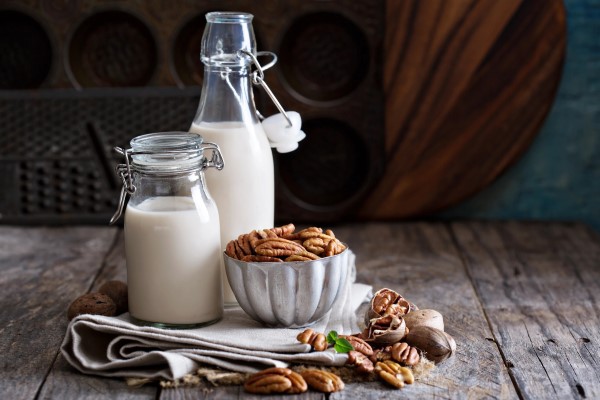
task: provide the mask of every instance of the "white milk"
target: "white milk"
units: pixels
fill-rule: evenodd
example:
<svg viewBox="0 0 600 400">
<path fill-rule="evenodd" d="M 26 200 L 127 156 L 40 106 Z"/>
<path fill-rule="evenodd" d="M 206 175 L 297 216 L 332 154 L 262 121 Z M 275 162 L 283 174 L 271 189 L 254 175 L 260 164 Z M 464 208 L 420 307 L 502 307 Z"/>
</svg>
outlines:
<svg viewBox="0 0 600 400">
<path fill-rule="evenodd" d="M 255 132 L 249 132 L 241 122 L 222 122 L 220 123 L 203 123 L 199 125 L 193 124 L 189 131 L 201 135 L 205 142 L 213 142 L 219 145 L 226 165 L 221 172 L 209 168 L 205 173 L 209 193 L 216 202 L 220 214 L 221 242 L 223 250 L 230 240 L 235 239 L 241 234 L 247 233 L 255 229 L 271 228 L 274 224 L 274 173 L 272 153 L 266 136 L 260 124 L 254 125 Z M 222 271 L 225 303 L 235 303 L 236 299 L 228 283 L 223 264 Z"/>
<path fill-rule="evenodd" d="M 220 269 L 221 250 L 219 237 L 218 212 L 212 201 L 207 205 L 199 199 L 198 208 L 191 197 L 154 197 L 146 200 L 136 206 L 127 205 L 125 216 L 125 245 L 128 277 L 129 309 L 132 316 L 143 321 L 170 324 L 194 324 L 210 322 L 222 317 L 223 308 Z"/>
</svg>

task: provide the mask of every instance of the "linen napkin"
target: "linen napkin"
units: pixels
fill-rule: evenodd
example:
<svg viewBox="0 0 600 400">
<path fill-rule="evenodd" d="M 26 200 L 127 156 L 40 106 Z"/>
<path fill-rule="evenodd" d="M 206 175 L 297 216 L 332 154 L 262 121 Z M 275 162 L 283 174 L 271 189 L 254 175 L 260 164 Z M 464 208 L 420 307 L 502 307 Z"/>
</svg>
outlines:
<svg viewBox="0 0 600 400">
<path fill-rule="evenodd" d="M 291 363 L 316 364 L 334 366 L 344 365 L 347 354 L 338 354 L 332 349 L 322 352 L 311 352 L 311 346 L 297 342 L 296 335 L 304 329 L 268 328 L 252 319 L 239 307 L 226 309 L 222 320 L 212 325 L 200 328 L 183 330 L 170 330 L 132 324 L 127 313 L 117 317 L 109 317 L 87 314 L 76 317 L 69 325 L 61 349 L 62 354 L 71 365 L 83 373 L 105 376 L 177 379 L 196 370 L 201 363 L 219 367 L 234 371 L 251 373 L 269 367 L 284 367 Z M 349 334 L 359 332 L 355 310 L 371 295 L 371 286 L 355 283 L 355 256 L 350 253 L 347 278 L 342 295 L 337 299 L 330 313 L 310 327 L 316 331 L 326 333 L 334 329 L 340 334 Z"/>
</svg>

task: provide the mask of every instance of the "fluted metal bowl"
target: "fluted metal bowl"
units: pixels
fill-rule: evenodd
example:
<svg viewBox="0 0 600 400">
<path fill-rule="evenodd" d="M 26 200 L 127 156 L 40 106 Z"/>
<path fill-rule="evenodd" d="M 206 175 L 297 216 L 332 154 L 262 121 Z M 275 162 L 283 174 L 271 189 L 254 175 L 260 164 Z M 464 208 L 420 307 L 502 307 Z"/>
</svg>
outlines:
<svg viewBox="0 0 600 400">
<path fill-rule="evenodd" d="M 225 268 L 230 285 L 241 308 L 252 318 L 268 326 L 293 328 L 309 326 L 321 319 L 329 313 L 335 301 L 342 293 L 349 271 L 349 256 L 350 252 L 347 248 L 340 254 L 312 261 L 290 262 L 245 262 L 224 255 Z"/>
</svg>

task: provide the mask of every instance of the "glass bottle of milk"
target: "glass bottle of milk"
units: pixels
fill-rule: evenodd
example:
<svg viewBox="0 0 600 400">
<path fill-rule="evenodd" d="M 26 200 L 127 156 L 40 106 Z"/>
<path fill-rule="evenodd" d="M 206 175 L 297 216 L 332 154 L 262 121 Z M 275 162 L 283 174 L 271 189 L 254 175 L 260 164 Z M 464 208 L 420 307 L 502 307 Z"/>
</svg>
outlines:
<svg viewBox="0 0 600 400">
<path fill-rule="evenodd" d="M 243 55 L 240 51 L 246 51 L 256 55 L 256 46 L 251 13 L 211 12 L 206 15 L 207 23 L 202 40 L 201 59 L 204 65 L 204 78 L 199 107 L 189 132 L 201 134 L 207 141 L 219 144 L 226 165 L 222 172 L 207 171 L 206 176 L 209 190 L 219 209 L 222 247 L 241 234 L 257 229 L 272 227 L 274 223 L 274 174 L 273 159 L 268 140 L 257 116 L 253 95 L 251 77 L 251 58 Z M 235 305 L 236 301 L 223 270 L 223 281 L 225 305 Z"/>
<path fill-rule="evenodd" d="M 130 316 L 135 323 L 170 328 L 185 328 L 201 326 L 215 322 L 221 318 L 223 313 L 222 279 L 220 262 L 222 255 L 219 234 L 219 218 L 218 211 L 205 186 L 204 170 L 208 167 L 222 168 L 223 164 L 217 145 L 203 142 L 202 137 L 185 132 L 143 134 L 133 139 L 129 150 L 118 149 L 126 158 L 126 163 L 118 166 L 124 185 L 118 217 L 124 204 L 124 194 L 129 192 L 131 196 L 125 211 L 124 230 Z M 212 156 L 204 154 L 212 149 Z"/>
</svg>

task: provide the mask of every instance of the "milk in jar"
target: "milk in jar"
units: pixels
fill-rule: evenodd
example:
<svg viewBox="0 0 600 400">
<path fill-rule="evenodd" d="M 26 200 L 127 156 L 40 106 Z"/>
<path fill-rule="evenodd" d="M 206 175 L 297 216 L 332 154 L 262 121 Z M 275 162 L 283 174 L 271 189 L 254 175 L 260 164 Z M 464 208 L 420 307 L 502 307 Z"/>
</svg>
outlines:
<svg viewBox="0 0 600 400">
<path fill-rule="evenodd" d="M 221 308 L 222 298 L 220 268 L 221 246 L 220 246 L 218 213 L 214 204 L 194 203 L 192 197 L 168 196 L 150 198 L 135 206 L 128 205 L 125 214 L 125 246 L 127 266 L 130 314 L 139 320 L 172 325 L 191 325 L 203 321 L 211 321 L 219 319 L 222 314 Z"/>
<path fill-rule="evenodd" d="M 122 213 L 127 195 L 131 196 L 125 210 L 124 234 L 126 263 L 128 279 L 129 310 L 132 321 L 139 324 L 170 328 L 192 328 L 216 322 L 223 315 L 223 303 L 221 269 L 222 252 L 220 238 L 219 212 L 206 187 L 204 172 L 207 168 L 222 169 L 223 161 L 217 145 L 205 142 L 201 136 L 187 132 L 161 132 L 135 137 L 131 142 L 131 149 L 117 149 L 125 158 L 125 163 L 118 166 L 117 170 L 124 184 L 118 210 L 112 221 L 116 221 Z"/>
</svg>

